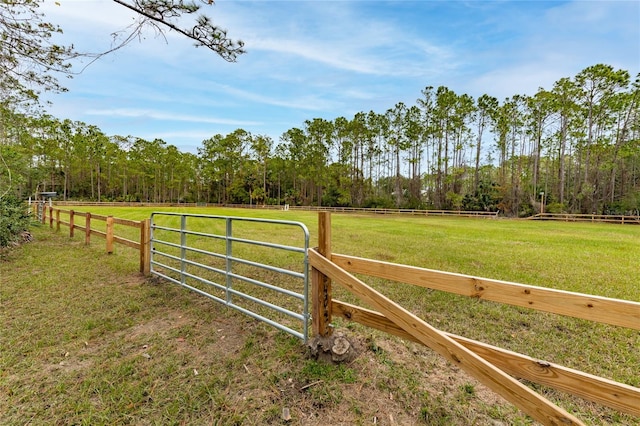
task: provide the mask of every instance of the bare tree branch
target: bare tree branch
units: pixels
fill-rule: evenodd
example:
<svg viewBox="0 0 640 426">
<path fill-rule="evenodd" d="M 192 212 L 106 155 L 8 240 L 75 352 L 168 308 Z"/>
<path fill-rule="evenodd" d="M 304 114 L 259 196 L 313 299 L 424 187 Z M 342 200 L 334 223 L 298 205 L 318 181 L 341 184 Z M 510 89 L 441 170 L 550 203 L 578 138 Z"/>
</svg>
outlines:
<svg viewBox="0 0 640 426">
<path fill-rule="evenodd" d="M 139 17 L 133 24 L 122 30 L 112 34 L 114 41 L 111 48 L 104 52 L 98 53 L 78 52 L 72 44 L 68 46 L 55 44 L 52 40 L 56 34 L 62 33 L 60 26 L 44 21 L 44 14 L 38 11 L 43 0 L 0 0 L 0 103 L 15 102 L 38 103 L 40 91 L 62 92 L 67 90 L 59 83 L 56 75 L 64 75 L 68 77 L 81 73 L 96 60 L 127 45 L 137 38 L 141 39 L 146 26 L 150 26 L 164 37 L 166 31 L 174 31 L 194 41 L 197 47 L 205 47 L 213 51 L 228 62 L 235 62 L 238 56 L 245 53 L 243 42 L 230 39 L 225 30 L 213 24 L 209 17 L 197 14 L 201 7 L 192 0 L 112 0 L 116 3 L 136 13 Z M 71 61 L 80 58 L 90 58 L 89 63 L 83 66 L 80 71 L 73 71 Z M 200 0 L 203 5 L 213 5 L 213 0 Z M 190 18 L 191 25 L 179 22 Z"/>
</svg>

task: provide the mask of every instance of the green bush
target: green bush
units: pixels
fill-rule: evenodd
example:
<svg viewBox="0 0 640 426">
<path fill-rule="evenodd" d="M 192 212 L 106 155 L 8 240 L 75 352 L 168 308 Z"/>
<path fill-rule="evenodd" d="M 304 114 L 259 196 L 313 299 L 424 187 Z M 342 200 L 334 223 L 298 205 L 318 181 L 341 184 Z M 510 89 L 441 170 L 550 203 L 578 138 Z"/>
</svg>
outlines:
<svg viewBox="0 0 640 426">
<path fill-rule="evenodd" d="M 12 242 L 17 240 L 22 232 L 27 231 L 30 221 L 30 219 L 27 213 L 24 202 L 14 197 L 6 197 L 0 198 L 0 247 L 6 247 Z"/>
<path fill-rule="evenodd" d="M 563 203 L 553 202 L 548 204 L 545 208 L 545 212 L 548 213 L 564 213 L 568 212 L 566 207 Z"/>
<path fill-rule="evenodd" d="M 366 200 L 363 206 L 365 208 L 375 208 L 392 209 L 396 208 L 394 201 L 388 197 L 381 196 L 377 197 L 372 197 Z"/>
</svg>

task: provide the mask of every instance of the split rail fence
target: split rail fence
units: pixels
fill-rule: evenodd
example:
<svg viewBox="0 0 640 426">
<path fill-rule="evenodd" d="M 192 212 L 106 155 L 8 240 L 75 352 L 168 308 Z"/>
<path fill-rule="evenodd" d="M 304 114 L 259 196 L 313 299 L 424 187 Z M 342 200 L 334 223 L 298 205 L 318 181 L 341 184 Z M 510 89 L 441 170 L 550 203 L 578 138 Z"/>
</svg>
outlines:
<svg viewBox="0 0 640 426">
<path fill-rule="evenodd" d="M 354 274 L 370 276 L 496 302 L 548 312 L 632 329 L 640 331 L 640 303 L 456 274 L 331 253 L 331 222 L 329 213 L 319 213 L 318 248 L 309 250 L 309 261 L 312 268 L 312 321 L 313 335 L 326 337 L 332 333 L 332 317 L 339 317 L 423 344 L 453 363 L 535 419 L 546 425 L 571 424 L 583 424 L 580 420 L 519 382 L 518 378 L 545 385 L 636 416 L 640 416 L 640 388 L 631 386 L 537 359 L 439 330 L 391 300 L 359 279 Z M 334 281 L 377 311 L 332 299 L 332 285 Z"/>
<path fill-rule="evenodd" d="M 471 217 L 480 218 L 497 218 L 500 212 L 475 211 L 447 210 L 406 209 L 384 208 L 331 207 L 327 206 L 298 206 L 286 204 L 285 205 L 253 204 L 228 204 L 206 203 L 164 203 L 142 202 L 102 202 L 80 201 L 54 201 L 55 206 L 85 206 L 120 207 L 124 206 L 131 207 L 179 207 L 183 208 L 188 207 L 219 207 L 264 210 L 319 211 L 339 213 L 373 214 L 380 215 L 406 215 L 439 216 Z"/>
<path fill-rule="evenodd" d="M 69 236 L 74 237 L 76 229 L 85 233 L 85 244 L 90 244 L 92 234 L 106 240 L 106 253 L 113 253 L 115 243 L 139 250 L 139 264 L 141 273 L 148 275 L 150 270 L 150 252 L 149 248 L 150 234 L 150 219 L 139 221 L 117 218 L 110 216 L 99 215 L 88 212 L 77 212 L 73 210 L 65 210 L 50 206 L 42 205 L 37 217 L 43 225 L 48 222 L 51 229 L 55 228 L 58 233 L 63 225 L 69 227 Z M 138 230 L 132 231 L 138 236 L 137 241 L 116 234 L 115 224 Z M 97 225 L 95 221 L 99 222 L 103 225 Z"/>
<path fill-rule="evenodd" d="M 623 224 L 640 224 L 640 216 L 620 215 L 585 214 L 548 213 L 540 213 L 531 217 L 531 219 L 538 220 L 550 220 L 574 222 L 599 222 Z"/>
</svg>

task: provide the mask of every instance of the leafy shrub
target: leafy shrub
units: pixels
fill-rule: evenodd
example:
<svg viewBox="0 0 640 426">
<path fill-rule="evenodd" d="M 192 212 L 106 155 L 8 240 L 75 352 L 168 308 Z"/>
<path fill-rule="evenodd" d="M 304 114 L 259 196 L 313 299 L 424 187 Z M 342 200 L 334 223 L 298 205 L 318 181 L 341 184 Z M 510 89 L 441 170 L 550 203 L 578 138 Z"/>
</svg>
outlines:
<svg viewBox="0 0 640 426">
<path fill-rule="evenodd" d="M 30 221 L 30 219 L 27 213 L 24 202 L 14 197 L 8 196 L 0 198 L 0 247 L 6 247 L 12 242 L 17 240 L 22 232 L 27 231 Z"/>
<path fill-rule="evenodd" d="M 545 212 L 548 213 L 564 213 L 568 212 L 566 207 L 563 203 L 553 202 L 545 206 Z"/>
<path fill-rule="evenodd" d="M 390 198 L 381 196 L 379 197 L 372 197 L 366 200 L 363 207 L 368 208 L 377 208 L 392 209 L 396 208 L 394 201 Z"/>
</svg>

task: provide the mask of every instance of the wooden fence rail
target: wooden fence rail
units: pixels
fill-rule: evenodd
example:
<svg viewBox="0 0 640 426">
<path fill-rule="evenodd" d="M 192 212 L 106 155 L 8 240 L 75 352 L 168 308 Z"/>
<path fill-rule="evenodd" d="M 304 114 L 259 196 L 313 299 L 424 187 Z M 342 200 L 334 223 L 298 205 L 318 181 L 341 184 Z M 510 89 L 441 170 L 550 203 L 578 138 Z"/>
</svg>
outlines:
<svg viewBox="0 0 640 426">
<path fill-rule="evenodd" d="M 635 387 L 554 364 L 439 330 L 404 309 L 357 278 L 353 274 L 364 275 L 507 304 L 633 329 L 640 330 L 640 303 L 450 273 L 331 253 L 330 218 L 329 213 L 319 213 L 319 249 L 309 250 L 309 259 L 312 270 L 313 335 L 323 337 L 331 334 L 332 329 L 330 325 L 333 316 L 358 323 L 426 345 L 475 377 L 481 382 L 543 424 L 582 424 L 579 420 L 537 395 L 533 395 L 515 384 L 511 376 L 551 387 L 635 416 L 640 416 L 640 388 Z M 375 311 L 332 299 L 331 287 L 334 281 L 379 311 Z"/>
<path fill-rule="evenodd" d="M 110 254 L 114 252 L 114 242 L 139 250 L 139 269 L 141 273 L 148 275 L 150 270 L 150 219 L 139 221 L 117 218 L 110 216 L 99 215 L 88 212 L 77 212 L 73 210 L 64 210 L 56 207 L 48 206 L 44 206 L 41 218 L 42 223 L 45 224 L 48 218 L 50 228 L 54 228 L 55 222 L 55 229 L 58 233 L 62 224 L 69 228 L 69 236 L 74 237 L 76 229 L 84 232 L 85 240 L 85 244 L 90 244 L 92 234 L 93 235 L 106 239 L 106 252 Z M 131 240 L 115 234 L 115 224 L 135 228 L 139 230 L 139 241 Z M 95 221 L 105 222 L 104 231 L 99 229 L 96 225 Z M 80 225 L 77 218 L 84 218 L 84 226 Z M 68 220 L 61 220 L 61 214 L 67 215 Z"/>
<path fill-rule="evenodd" d="M 500 212 L 475 211 L 449 210 L 407 209 L 383 208 L 332 207 L 324 206 L 302 206 L 288 205 L 238 204 L 196 203 L 163 203 L 141 202 L 100 202 L 78 201 L 54 201 L 55 206 L 79 206 L 134 207 L 202 207 L 235 208 L 259 210 L 285 210 L 309 211 L 343 213 L 372 214 L 381 215 L 408 215 L 431 216 L 445 216 L 485 218 L 497 218 Z"/>
<path fill-rule="evenodd" d="M 640 216 L 622 215 L 612 215 L 590 214 L 577 214 L 555 213 L 540 213 L 531 217 L 530 219 L 539 220 L 550 220 L 574 222 L 599 222 L 623 224 L 640 224 Z"/>
<path fill-rule="evenodd" d="M 351 273 L 363 274 L 371 276 L 475 298 L 548 312 L 603 323 L 640 330 L 640 303 L 629 301 L 527 285 L 439 271 L 337 254 L 333 254 L 331 258 L 334 263 Z"/>
<path fill-rule="evenodd" d="M 120 207 L 124 206 L 135 207 L 221 207 L 263 210 L 290 210 L 344 213 L 390 215 L 402 215 L 448 217 L 491 218 L 499 218 L 499 212 L 451 210 L 377 208 L 338 207 L 314 206 L 274 205 L 252 204 L 228 204 L 206 203 L 165 203 L 143 202 L 102 202 L 80 201 L 54 201 L 55 206 L 105 206 Z M 588 214 L 546 213 L 539 213 L 527 218 L 534 220 L 553 220 L 579 222 L 599 222 L 625 224 L 640 224 L 640 215 Z"/>
</svg>

